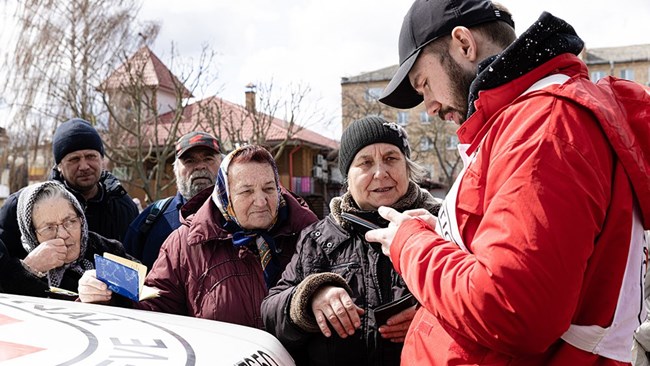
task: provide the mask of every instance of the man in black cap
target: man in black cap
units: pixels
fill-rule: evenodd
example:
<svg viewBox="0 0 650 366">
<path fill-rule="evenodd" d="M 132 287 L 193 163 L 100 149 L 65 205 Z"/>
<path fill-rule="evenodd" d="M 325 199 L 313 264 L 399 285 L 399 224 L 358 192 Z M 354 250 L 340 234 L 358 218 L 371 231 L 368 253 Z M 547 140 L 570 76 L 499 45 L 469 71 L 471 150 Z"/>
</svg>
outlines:
<svg viewBox="0 0 650 366">
<path fill-rule="evenodd" d="M 178 190 L 176 195 L 157 201 L 145 208 L 131 224 L 123 242 L 126 251 L 151 269 L 157 257 L 161 246 L 170 233 L 181 225 L 179 215 L 179 211 L 185 202 L 202 190 L 214 185 L 217 172 L 221 162 L 221 154 L 219 144 L 215 137 L 205 132 L 196 131 L 182 136 L 176 143 L 176 159 L 173 166 Z"/>
<path fill-rule="evenodd" d="M 586 66 L 578 56 L 584 44 L 570 25 L 546 12 L 517 39 L 512 19 L 507 10 L 487 0 L 416 0 L 404 19 L 399 40 L 400 67 L 379 100 L 396 108 L 411 108 L 424 101 L 428 113 L 458 123 L 459 150 L 465 166 L 449 192 L 437 217 L 425 214 L 403 214 L 383 206 L 378 212 L 392 222 L 388 228 L 367 232 L 366 239 L 379 242 L 422 306 L 410 326 L 402 355 L 403 365 L 489 364 L 494 365 L 614 365 L 630 363 L 633 331 L 645 317 L 642 301 L 648 249 L 643 239 L 643 227 L 650 228 L 650 125 L 647 118 L 650 107 L 650 92 L 634 82 L 610 78 L 592 84 Z"/>
<path fill-rule="evenodd" d="M 68 190 L 74 194 L 84 208 L 89 230 L 108 238 L 121 241 L 130 223 L 138 214 L 136 205 L 116 177 L 103 169 L 104 146 L 100 136 L 93 126 L 83 119 L 74 118 L 59 125 L 53 137 L 52 147 L 55 164 L 49 180 L 56 180 L 64 184 Z M 4 242 L 11 257 L 23 259 L 27 254 L 21 243 L 16 211 L 18 198 L 22 189 L 9 196 L 0 210 L 0 240 Z M 33 269 L 39 271 L 38 262 Z"/>
</svg>

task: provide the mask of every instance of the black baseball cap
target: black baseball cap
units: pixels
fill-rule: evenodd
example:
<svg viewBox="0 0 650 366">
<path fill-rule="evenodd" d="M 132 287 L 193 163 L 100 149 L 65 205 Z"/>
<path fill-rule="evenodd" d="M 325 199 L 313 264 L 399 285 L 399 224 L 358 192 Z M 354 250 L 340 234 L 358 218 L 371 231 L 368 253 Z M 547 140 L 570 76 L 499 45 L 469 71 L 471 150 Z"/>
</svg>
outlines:
<svg viewBox="0 0 650 366">
<path fill-rule="evenodd" d="M 432 41 L 449 34 L 457 26 L 471 27 L 483 23 L 498 20 L 504 21 L 514 28 L 514 23 L 510 14 L 497 10 L 490 0 L 416 0 L 404 18 L 399 38 L 399 61 L 400 67 L 383 92 L 379 100 L 383 103 L 396 108 L 406 109 L 415 107 L 423 101 L 423 97 L 416 92 L 410 82 L 408 75 L 423 48 Z"/>
</svg>

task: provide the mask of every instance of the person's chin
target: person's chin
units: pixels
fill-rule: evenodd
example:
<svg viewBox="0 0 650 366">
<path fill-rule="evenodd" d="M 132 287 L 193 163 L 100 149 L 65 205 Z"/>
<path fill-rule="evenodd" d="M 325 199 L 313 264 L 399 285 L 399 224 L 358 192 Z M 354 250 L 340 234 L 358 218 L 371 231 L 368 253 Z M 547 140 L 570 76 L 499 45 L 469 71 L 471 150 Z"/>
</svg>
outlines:
<svg viewBox="0 0 650 366">
<path fill-rule="evenodd" d="M 192 182 L 192 190 L 198 193 L 199 192 L 213 184 L 210 180 L 206 179 L 201 179 L 203 180 L 197 180 Z"/>
<path fill-rule="evenodd" d="M 78 177 L 75 181 L 75 184 L 79 187 L 86 188 L 94 186 L 98 182 L 98 178 L 95 176 L 86 176 L 82 177 Z"/>
<path fill-rule="evenodd" d="M 71 263 L 78 259 L 79 255 L 79 252 L 75 253 L 77 254 L 68 254 L 66 257 L 65 262 L 66 264 Z"/>
<path fill-rule="evenodd" d="M 249 215 L 249 220 L 252 224 L 251 225 L 256 229 L 265 229 L 269 227 L 272 221 L 272 217 L 267 213 L 261 213 L 257 214 L 253 214 Z"/>
<path fill-rule="evenodd" d="M 390 192 L 386 192 L 382 197 L 377 197 L 374 199 L 370 200 L 369 204 L 377 208 L 381 206 L 391 206 L 395 203 L 396 203 L 399 198 L 400 197 L 394 197 L 395 195 L 394 194 L 390 194 Z"/>
</svg>

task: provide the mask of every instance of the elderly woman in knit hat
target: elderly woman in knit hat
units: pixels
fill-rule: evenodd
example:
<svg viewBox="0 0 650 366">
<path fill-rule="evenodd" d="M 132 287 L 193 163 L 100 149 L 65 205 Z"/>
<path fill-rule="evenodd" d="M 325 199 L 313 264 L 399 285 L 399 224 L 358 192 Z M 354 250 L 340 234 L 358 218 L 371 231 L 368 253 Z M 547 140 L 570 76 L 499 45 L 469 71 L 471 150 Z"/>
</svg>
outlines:
<svg viewBox="0 0 650 366">
<path fill-rule="evenodd" d="M 26 270 L 41 283 L 43 290 L 42 295 L 46 296 L 47 288 L 54 287 L 76 292 L 79 280 L 85 271 L 94 268 L 94 254 L 102 254 L 106 252 L 125 257 L 125 251 L 118 241 L 105 238 L 93 232 L 89 232 L 83 209 L 77 199 L 60 183 L 53 180 L 27 186 L 19 197 L 17 206 L 18 220 L 22 244 L 28 254 L 21 262 Z"/>
<path fill-rule="evenodd" d="M 382 254 L 381 245 L 365 241 L 364 234 L 367 229 L 358 222 L 367 221 L 379 226 L 388 225 L 377 213 L 379 206 L 388 206 L 400 211 L 422 208 L 436 214 L 439 204 L 431 195 L 416 184 L 422 171 L 410 158 L 410 149 L 406 133 L 402 128 L 379 117 L 368 117 L 353 122 L 343 133 L 339 155 L 340 170 L 347 178 L 347 191 L 342 197 L 334 198 L 330 203 L 331 215 L 303 230 L 293 259 L 276 287 L 272 288 L 262 305 L 262 314 L 267 330 L 274 334 L 294 356 L 298 364 L 341 365 L 399 365 L 403 339 L 415 312 L 415 303 L 402 279 L 394 270 L 389 258 Z M 383 305 L 393 305 L 386 316 L 378 308 Z M 357 220 L 349 213 L 363 220 Z"/>
</svg>

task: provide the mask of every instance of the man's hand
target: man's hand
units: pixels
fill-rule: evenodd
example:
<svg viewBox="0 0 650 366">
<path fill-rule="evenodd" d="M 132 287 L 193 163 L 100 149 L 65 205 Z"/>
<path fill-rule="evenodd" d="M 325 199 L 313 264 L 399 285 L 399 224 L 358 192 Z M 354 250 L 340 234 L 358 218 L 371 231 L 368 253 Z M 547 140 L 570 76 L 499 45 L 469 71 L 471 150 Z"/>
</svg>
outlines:
<svg viewBox="0 0 650 366">
<path fill-rule="evenodd" d="M 95 270 L 87 270 L 83 275 L 79 281 L 78 288 L 79 299 L 83 302 L 95 303 L 109 302 L 112 296 L 112 291 L 108 290 L 107 285 L 103 282 L 97 279 Z"/>
<path fill-rule="evenodd" d="M 365 239 L 370 242 L 379 242 L 382 246 L 382 251 L 386 256 L 390 257 L 390 246 L 399 227 L 402 223 L 413 218 L 420 218 L 435 229 L 436 219 L 429 211 L 422 209 L 407 210 L 403 214 L 389 207 L 381 206 L 378 210 L 379 214 L 390 222 L 387 228 L 372 230 L 368 231 L 365 235 Z"/>
<path fill-rule="evenodd" d="M 398 313 L 390 317 L 385 324 L 380 326 L 378 330 L 383 338 L 388 339 L 392 342 L 399 343 L 403 343 L 410 325 L 416 313 L 416 307 L 415 305 Z"/>
<path fill-rule="evenodd" d="M 59 238 L 48 240 L 41 243 L 32 251 L 27 255 L 23 261 L 32 269 L 36 271 L 45 273 L 52 269 L 63 266 L 68 250 L 63 239 Z"/>
<path fill-rule="evenodd" d="M 342 288 L 334 286 L 322 286 L 314 295 L 312 299 L 311 306 L 314 315 L 318 325 L 322 333 L 325 337 L 330 337 L 332 333 L 328 326 L 328 322 L 342 339 L 354 334 L 356 329 L 360 327 L 361 323 L 359 316 L 363 314 L 364 310 L 356 306 L 346 291 Z"/>
</svg>

